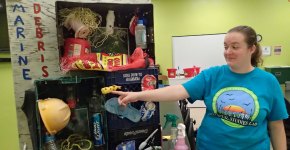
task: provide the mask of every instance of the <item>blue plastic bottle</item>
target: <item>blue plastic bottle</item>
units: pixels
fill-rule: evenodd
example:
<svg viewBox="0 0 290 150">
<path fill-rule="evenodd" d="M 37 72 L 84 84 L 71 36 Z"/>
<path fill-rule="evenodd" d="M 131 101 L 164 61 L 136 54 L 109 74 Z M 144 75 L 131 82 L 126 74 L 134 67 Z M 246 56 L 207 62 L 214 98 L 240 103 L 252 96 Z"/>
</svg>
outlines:
<svg viewBox="0 0 290 150">
<path fill-rule="evenodd" d="M 50 133 L 46 133 L 45 140 L 45 149 L 48 150 L 57 150 L 57 147 L 55 143 L 55 136 L 51 135 L 48 134 Z"/>
</svg>

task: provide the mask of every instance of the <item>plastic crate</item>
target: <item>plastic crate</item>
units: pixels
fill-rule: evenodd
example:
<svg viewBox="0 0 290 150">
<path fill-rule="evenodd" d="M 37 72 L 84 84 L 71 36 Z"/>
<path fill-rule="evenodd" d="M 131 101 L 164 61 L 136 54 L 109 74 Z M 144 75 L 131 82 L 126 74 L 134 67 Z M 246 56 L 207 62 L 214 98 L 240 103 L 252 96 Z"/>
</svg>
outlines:
<svg viewBox="0 0 290 150">
<path fill-rule="evenodd" d="M 77 101 L 77 109 L 87 109 L 88 105 L 87 98 L 91 93 L 90 89 L 94 80 L 96 80 L 98 94 L 102 95 L 101 90 L 104 86 L 104 78 L 100 76 L 96 76 L 92 77 L 65 77 L 53 79 L 40 79 L 34 81 L 35 90 L 35 94 L 36 100 L 41 99 L 45 99 L 50 97 L 53 98 L 57 98 L 65 101 L 65 88 L 68 84 L 71 85 L 75 85 L 76 89 L 75 93 L 79 101 Z M 39 150 L 44 150 L 44 138 L 45 134 L 44 130 L 44 125 L 40 115 L 38 107 L 36 107 L 36 116 L 37 132 L 39 145 Z M 67 126 L 60 131 L 55 135 L 56 139 L 56 144 L 60 145 L 62 141 L 68 138 L 69 135 L 78 133 L 74 133 L 74 127 L 68 124 Z M 91 123 L 91 117 L 92 113 L 88 112 L 88 124 L 87 128 L 89 133 L 81 136 L 85 136 L 88 139 L 93 142 L 93 135 Z M 104 138 L 107 140 L 107 128 L 106 113 L 107 115 L 105 108 L 101 113 L 103 117 L 103 122 L 102 122 Z M 77 132 L 82 132 L 86 130 L 82 129 L 82 131 L 80 130 Z M 71 119 L 69 123 L 74 123 Z M 104 106 L 104 101 L 103 104 Z"/>
<path fill-rule="evenodd" d="M 159 130 L 154 134 L 153 146 L 161 146 L 162 143 L 161 138 L 162 140 L 161 127 L 160 125 L 156 125 L 154 126 L 150 126 L 133 128 L 124 130 L 119 130 L 109 131 L 108 136 L 109 141 L 108 142 L 108 150 L 112 150 L 116 149 L 117 146 L 123 142 L 128 141 L 134 140 L 135 142 L 135 149 L 138 149 L 139 145 L 144 141 L 157 129 Z"/>
<path fill-rule="evenodd" d="M 129 129 L 135 127 L 140 127 L 145 126 L 156 125 L 160 124 L 160 117 L 159 108 L 159 104 L 158 102 L 154 102 L 156 106 L 156 109 L 154 113 L 151 118 L 146 121 L 144 121 L 140 120 L 140 121 L 136 123 L 129 120 L 130 119 L 124 118 L 122 119 L 117 116 L 117 115 L 107 112 L 107 120 L 108 130 L 126 129 Z M 141 101 L 133 103 L 131 105 L 139 110 L 143 102 Z"/>
<path fill-rule="evenodd" d="M 105 82 L 106 86 L 115 85 L 117 85 L 122 86 L 121 91 L 131 91 L 135 92 L 137 91 L 141 91 L 141 82 L 142 78 L 146 75 L 153 75 L 155 76 L 157 81 L 158 81 L 158 70 L 159 69 L 151 67 L 153 68 L 143 69 L 137 69 L 121 71 L 113 72 L 107 72 L 105 78 Z M 159 102 L 154 102 L 156 106 L 154 114 L 151 118 L 144 122 L 141 120 L 137 123 L 135 123 L 126 118 L 122 119 L 117 116 L 116 114 L 112 114 L 108 112 L 107 113 L 107 120 L 108 130 L 127 129 L 134 127 L 147 126 L 156 125 L 160 124 L 160 111 Z M 142 101 L 137 101 L 139 102 L 131 103 L 132 106 L 138 110 L 140 110 L 141 106 L 144 102 Z M 106 96 L 106 100 L 110 100 L 109 99 L 114 97 L 118 97 L 118 95 L 108 94 Z M 131 77 L 129 82 L 128 78 L 129 74 Z M 135 80 L 131 80 L 133 75 Z M 158 88 L 158 84 L 157 84 L 155 88 Z"/>
<path fill-rule="evenodd" d="M 124 84 L 141 83 L 142 78 L 146 75 L 154 75 L 156 78 L 158 83 L 158 69 L 154 67 L 150 67 L 147 69 L 136 69 L 126 70 L 111 72 L 106 72 L 105 75 L 105 82 L 106 86 L 117 84 L 119 85 Z"/>
<path fill-rule="evenodd" d="M 160 122 L 160 111 L 159 102 L 154 102 L 154 103 L 156 106 L 154 114 L 151 118 L 144 122 L 141 120 L 137 123 L 135 123 L 126 118 L 122 119 L 117 116 L 117 115 L 107 112 L 107 120 L 108 130 L 124 129 L 128 129 L 129 128 L 143 126 L 158 125 Z M 126 84 L 122 85 L 121 83 L 122 88 L 121 90 L 136 91 L 141 91 L 141 87 L 140 83 L 136 83 L 132 84 Z M 131 103 L 132 106 L 138 110 L 140 110 L 141 107 L 144 102 L 143 101 L 139 101 L 137 102 Z M 118 95 L 109 94 L 105 96 L 107 100 L 113 97 L 118 97 Z"/>
</svg>

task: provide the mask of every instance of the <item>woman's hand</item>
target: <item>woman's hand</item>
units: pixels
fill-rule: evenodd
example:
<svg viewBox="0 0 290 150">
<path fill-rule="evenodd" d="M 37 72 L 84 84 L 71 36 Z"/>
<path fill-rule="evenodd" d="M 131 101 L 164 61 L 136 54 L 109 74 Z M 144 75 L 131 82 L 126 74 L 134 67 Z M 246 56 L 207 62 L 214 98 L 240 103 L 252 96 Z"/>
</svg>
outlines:
<svg viewBox="0 0 290 150">
<path fill-rule="evenodd" d="M 125 106 L 125 108 L 127 104 L 131 102 L 137 102 L 138 100 L 138 92 L 125 92 L 117 91 L 113 91 L 110 93 L 120 95 L 118 99 L 118 103 L 121 105 Z"/>
<path fill-rule="evenodd" d="M 119 104 L 122 105 L 126 106 L 129 102 L 135 102 L 139 100 L 142 101 L 164 102 L 176 101 L 184 99 L 189 97 L 189 95 L 185 88 L 181 85 L 173 85 L 175 86 L 170 86 L 153 90 L 144 91 L 136 92 L 129 92 L 113 91 L 110 93 L 120 95 L 120 97 L 118 99 Z"/>
</svg>

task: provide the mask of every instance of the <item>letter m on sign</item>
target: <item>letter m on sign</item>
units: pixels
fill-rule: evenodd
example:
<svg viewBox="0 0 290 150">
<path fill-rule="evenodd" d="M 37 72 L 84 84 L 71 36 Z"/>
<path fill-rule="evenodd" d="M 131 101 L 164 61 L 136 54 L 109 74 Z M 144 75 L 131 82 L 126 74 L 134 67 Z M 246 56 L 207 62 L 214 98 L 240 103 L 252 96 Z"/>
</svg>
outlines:
<svg viewBox="0 0 290 150">
<path fill-rule="evenodd" d="M 14 7 L 13 12 L 15 12 L 16 8 L 20 9 L 21 8 L 23 13 L 24 11 L 25 13 L 24 7 L 22 5 L 18 6 L 17 3 Z"/>
</svg>

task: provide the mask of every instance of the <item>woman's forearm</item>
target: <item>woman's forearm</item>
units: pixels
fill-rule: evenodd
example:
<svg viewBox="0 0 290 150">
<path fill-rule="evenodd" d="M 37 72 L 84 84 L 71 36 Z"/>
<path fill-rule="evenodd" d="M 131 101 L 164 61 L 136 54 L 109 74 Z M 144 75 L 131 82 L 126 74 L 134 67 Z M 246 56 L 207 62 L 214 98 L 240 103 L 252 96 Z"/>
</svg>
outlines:
<svg viewBox="0 0 290 150">
<path fill-rule="evenodd" d="M 287 145 L 285 131 L 284 127 L 283 122 L 282 120 L 278 121 L 273 121 L 269 122 L 270 135 L 272 144 L 274 150 L 285 150 L 287 149 Z"/>
<path fill-rule="evenodd" d="M 147 101 L 159 101 L 163 102 L 176 101 L 184 99 L 189 97 L 189 95 L 185 88 L 181 85 L 173 85 L 175 86 L 170 86 L 154 90 L 144 91 L 138 93 L 138 100 Z"/>
</svg>

